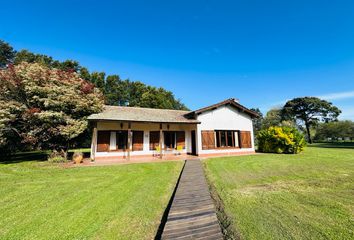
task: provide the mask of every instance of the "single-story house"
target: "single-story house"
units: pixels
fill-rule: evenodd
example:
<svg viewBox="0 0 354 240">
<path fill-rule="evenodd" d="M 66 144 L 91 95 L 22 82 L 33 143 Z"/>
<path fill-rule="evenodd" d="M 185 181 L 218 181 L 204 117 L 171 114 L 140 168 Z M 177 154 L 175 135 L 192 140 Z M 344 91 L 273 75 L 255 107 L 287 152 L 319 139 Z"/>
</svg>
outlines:
<svg viewBox="0 0 354 240">
<path fill-rule="evenodd" d="M 234 99 L 228 99 L 219 103 L 193 111 L 158 109 L 118 106 L 105 106 L 101 113 L 91 115 L 88 119 L 93 127 L 93 131 L 91 149 L 91 158 L 97 160 L 104 158 L 111 157 L 118 159 L 129 158 L 132 156 L 155 156 L 159 157 L 177 154 L 188 154 L 200 156 L 225 154 L 226 155 L 242 153 L 251 153 L 255 152 L 252 118 L 257 117 L 257 113 L 243 106 Z"/>
</svg>

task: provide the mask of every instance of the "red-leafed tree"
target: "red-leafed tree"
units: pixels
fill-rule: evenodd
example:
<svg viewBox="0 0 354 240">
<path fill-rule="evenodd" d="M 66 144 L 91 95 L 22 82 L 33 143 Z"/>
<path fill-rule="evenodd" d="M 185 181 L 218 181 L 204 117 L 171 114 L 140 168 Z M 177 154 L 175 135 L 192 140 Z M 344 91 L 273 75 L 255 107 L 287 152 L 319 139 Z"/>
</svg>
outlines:
<svg viewBox="0 0 354 240">
<path fill-rule="evenodd" d="M 17 143 L 39 149 L 62 149 L 67 150 L 71 142 L 86 130 L 88 124 L 86 119 L 88 115 L 101 111 L 104 102 L 102 94 L 93 84 L 81 79 L 77 73 L 70 71 L 66 71 L 48 67 L 37 63 L 28 63 L 24 62 L 17 65 L 9 67 L 0 71 L 0 148 L 10 147 Z"/>
</svg>

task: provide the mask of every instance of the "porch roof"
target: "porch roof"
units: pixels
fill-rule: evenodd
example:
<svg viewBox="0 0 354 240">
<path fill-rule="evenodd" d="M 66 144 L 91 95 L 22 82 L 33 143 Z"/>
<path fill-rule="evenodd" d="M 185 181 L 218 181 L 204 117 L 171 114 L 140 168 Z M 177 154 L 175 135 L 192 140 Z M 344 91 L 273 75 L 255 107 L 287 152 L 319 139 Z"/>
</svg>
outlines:
<svg viewBox="0 0 354 240">
<path fill-rule="evenodd" d="M 88 117 L 88 120 L 95 121 L 101 120 L 114 121 L 124 121 L 141 122 L 164 123 L 175 123 L 192 124 L 196 124 L 200 123 L 199 121 L 190 117 L 187 117 L 187 114 L 191 112 L 189 111 L 162 109 L 143 108 L 137 107 L 112 106 L 111 106 L 106 105 L 101 113 L 93 114 Z"/>
</svg>

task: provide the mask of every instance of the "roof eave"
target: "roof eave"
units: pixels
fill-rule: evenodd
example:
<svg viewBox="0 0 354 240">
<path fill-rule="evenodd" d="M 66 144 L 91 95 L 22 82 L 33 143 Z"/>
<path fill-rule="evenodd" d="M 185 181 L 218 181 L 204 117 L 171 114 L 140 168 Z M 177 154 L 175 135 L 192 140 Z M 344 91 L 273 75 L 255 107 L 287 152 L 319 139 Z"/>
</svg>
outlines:
<svg viewBox="0 0 354 240">
<path fill-rule="evenodd" d="M 166 124 L 199 124 L 202 122 L 198 121 L 189 122 L 177 121 L 148 121 L 130 120 L 112 119 L 95 118 L 95 119 L 90 118 L 87 120 L 92 122 L 103 121 L 109 121 L 126 122 L 144 123 L 149 123 Z"/>
<path fill-rule="evenodd" d="M 235 100 L 231 98 L 216 104 L 211 105 L 207 107 L 202 108 L 195 111 L 193 111 L 187 114 L 193 114 L 197 115 L 207 111 L 211 111 L 216 109 L 221 106 L 230 105 L 232 105 L 243 112 L 246 113 L 252 117 L 250 118 L 256 118 L 260 116 L 255 112 L 234 101 Z"/>
</svg>

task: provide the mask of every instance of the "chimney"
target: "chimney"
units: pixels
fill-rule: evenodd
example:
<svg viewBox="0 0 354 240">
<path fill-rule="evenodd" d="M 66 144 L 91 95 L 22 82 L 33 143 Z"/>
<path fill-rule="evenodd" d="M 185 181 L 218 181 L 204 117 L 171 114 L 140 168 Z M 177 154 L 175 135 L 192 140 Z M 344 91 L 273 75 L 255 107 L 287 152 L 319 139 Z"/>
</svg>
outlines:
<svg viewBox="0 0 354 240">
<path fill-rule="evenodd" d="M 230 98 L 230 100 L 235 101 L 237 103 L 239 103 L 239 99 L 237 98 Z"/>
</svg>

